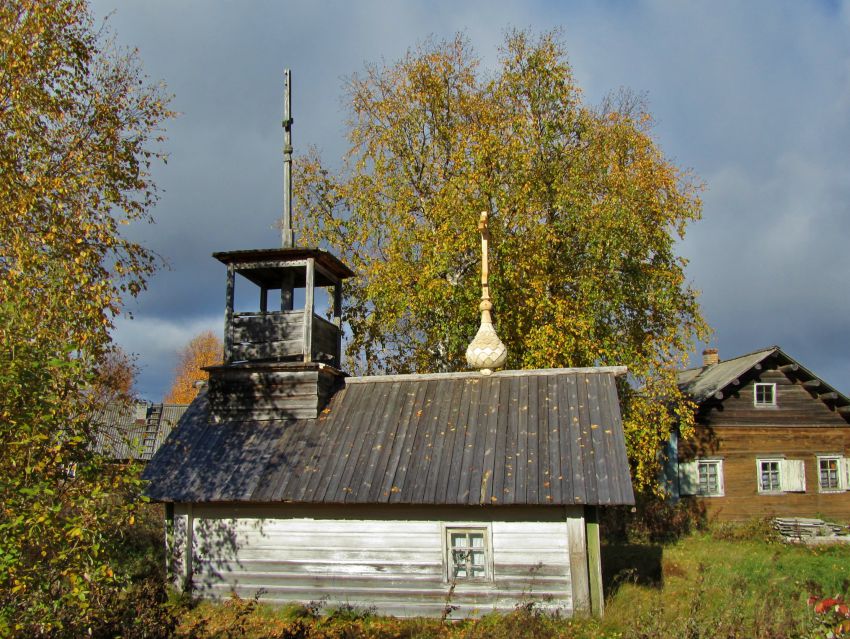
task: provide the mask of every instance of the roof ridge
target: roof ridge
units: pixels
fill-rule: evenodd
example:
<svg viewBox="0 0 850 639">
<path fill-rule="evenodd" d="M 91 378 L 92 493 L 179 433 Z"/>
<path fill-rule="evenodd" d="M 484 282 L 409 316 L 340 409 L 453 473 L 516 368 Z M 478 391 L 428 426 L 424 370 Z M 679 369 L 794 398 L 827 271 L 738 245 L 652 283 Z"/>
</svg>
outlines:
<svg viewBox="0 0 850 639">
<path fill-rule="evenodd" d="M 773 351 L 782 350 L 778 345 L 773 345 L 766 348 L 756 349 L 749 352 L 731 358 L 726 360 L 722 360 L 718 363 L 722 363 L 729 362 L 746 357 L 748 357 L 759 353 Z"/>
<path fill-rule="evenodd" d="M 486 377 L 493 378 L 531 376 L 547 376 L 569 374 L 612 374 L 616 376 L 625 375 L 628 371 L 627 366 L 604 366 L 596 367 L 558 368 L 534 369 L 500 370 Z M 480 371 L 459 371 L 455 372 L 435 373 L 420 373 L 354 376 L 345 378 L 345 384 L 354 383 L 387 382 L 414 380 L 436 380 L 469 378 L 478 379 L 485 377 Z"/>
<path fill-rule="evenodd" d="M 715 364 L 709 366 L 715 366 L 725 364 L 760 353 L 767 353 L 773 351 L 781 351 L 782 349 L 777 344 L 769 347 L 760 349 L 756 349 L 747 353 L 741 354 L 728 359 L 720 360 Z M 678 371 L 679 374 L 690 371 L 700 370 L 707 367 L 703 365 L 699 366 L 692 366 Z"/>
</svg>

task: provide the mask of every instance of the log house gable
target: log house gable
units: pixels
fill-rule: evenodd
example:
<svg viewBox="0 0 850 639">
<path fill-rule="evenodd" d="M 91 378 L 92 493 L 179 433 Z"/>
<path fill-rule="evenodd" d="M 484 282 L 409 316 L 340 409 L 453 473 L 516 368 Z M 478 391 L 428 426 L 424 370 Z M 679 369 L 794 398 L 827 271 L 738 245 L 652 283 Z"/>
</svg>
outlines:
<svg viewBox="0 0 850 639">
<path fill-rule="evenodd" d="M 790 416 L 804 409 L 818 423 L 833 423 L 840 426 L 850 423 L 850 399 L 788 355 L 778 345 L 714 364 L 685 370 L 679 373 L 679 387 L 691 396 L 698 405 L 698 422 L 710 421 L 712 412 L 735 412 L 744 423 L 774 423 L 782 417 L 776 413 L 786 413 Z"/>
</svg>

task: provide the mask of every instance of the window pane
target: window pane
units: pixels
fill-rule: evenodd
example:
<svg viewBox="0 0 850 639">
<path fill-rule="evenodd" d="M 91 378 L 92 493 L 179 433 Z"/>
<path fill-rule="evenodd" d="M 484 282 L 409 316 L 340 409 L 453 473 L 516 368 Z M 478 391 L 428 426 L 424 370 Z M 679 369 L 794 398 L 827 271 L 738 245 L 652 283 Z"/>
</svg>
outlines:
<svg viewBox="0 0 850 639">
<path fill-rule="evenodd" d="M 776 491 L 780 490 L 780 484 L 779 461 L 765 461 L 761 463 L 761 491 Z"/>
<path fill-rule="evenodd" d="M 820 483 L 821 488 L 828 489 L 835 489 L 839 488 L 838 468 L 838 458 L 830 458 L 828 459 L 819 459 Z"/>
<path fill-rule="evenodd" d="M 453 573 L 456 577 L 461 576 L 466 576 L 467 572 L 467 559 L 468 551 L 462 550 L 452 550 L 452 560 L 454 569 Z"/>
<path fill-rule="evenodd" d="M 486 531 L 474 530 L 449 529 L 447 539 L 448 545 L 449 577 L 455 579 L 464 579 L 487 578 L 487 550 L 485 538 Z"/>
<path fill-rule="evenodd" d="M 466 534 L 462 533 L 451 533 L 451 544 L 453 548 L 462 548 L 467 547 Z"/>
<path fill-rule="evenodd" d="M 755 402 L 757 405 L 762 404 L 772 405 L 775 403 L 774 392 L 774 384 L 755 384 Z"/>
<path fill-rule="evenodd" d="M 701 462 L 698 466 L 699 492 L 704 495 L 716 495 L 720 493 L 719 482 L 719 462 L 711 461 L 713 462 Z"/>
</svg>

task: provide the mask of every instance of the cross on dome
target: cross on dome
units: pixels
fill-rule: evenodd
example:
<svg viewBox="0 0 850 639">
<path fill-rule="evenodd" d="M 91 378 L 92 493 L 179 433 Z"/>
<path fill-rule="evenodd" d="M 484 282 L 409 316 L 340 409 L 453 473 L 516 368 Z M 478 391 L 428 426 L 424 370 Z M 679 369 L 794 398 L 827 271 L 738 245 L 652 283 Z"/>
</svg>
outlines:
<svg viewBox="0 0 850 639">
<path fill-rule="evenodd" d="M 488 247 L 489 239 L 488 212 L 482 210 L 478 225 L 482 240 L 482 267 L 481 274 L 482 294 L 479 308 L 481 312 L 481 324 L 475 337 L 468 347 L 466 353 L 467 361 L 470 367 L 479 369 L 483 375 L 490 375 L 494 369 L 503 366 L 507 357 L 507 349 L 496 334 L 491 315 L 492 305 L 489 293 Z"/>
</svg>

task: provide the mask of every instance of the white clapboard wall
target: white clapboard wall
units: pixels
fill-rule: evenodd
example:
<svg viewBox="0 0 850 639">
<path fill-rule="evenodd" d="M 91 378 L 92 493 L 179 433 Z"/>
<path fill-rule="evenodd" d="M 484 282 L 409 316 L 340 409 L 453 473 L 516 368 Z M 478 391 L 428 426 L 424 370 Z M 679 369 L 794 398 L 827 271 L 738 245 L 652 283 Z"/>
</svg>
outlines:
<svg viewBox="0 0 850 639">
<path fill-rule="evenodd" d="M 533 600 L 544 606 L 572 615 L 574 598 L 580 599 L 583 591 L 572 592 L 575 585 L 586 588 L 586 557 L 572 557 L 573 571 L 580 570 L 573 585 L 569 547 L 583 555 L 584 539 L 568 539 L 568 529 L 576 537 L 584 531 L 581 507 L 523 507 L 494 509 L 432 506 L 305 506 L 282 504 L 239 505 L 175 504 L 172 531 L 172 557 L 177 568 L 176 579 L 183 582 L 189 569 L 195 593 L 207 597 L 228 597 L 232 591 L 244 598 L 258 595 L 265 603 L 320 602 L 327 608 L 345 604 L 376 609 L 378 613 L 400 616 L 439 616 L 447 605 L 456 606 L 452 618 L 481 615 L 494 610 L 511 610 L 519 603 Z M 446 527 L 485 527 L 488 536 L 490 580 L 451 584 L 447 574 L 445 547 Z M 187 536 L 191 536 L 191 562 L 185 551 Z"/>
</svg>

